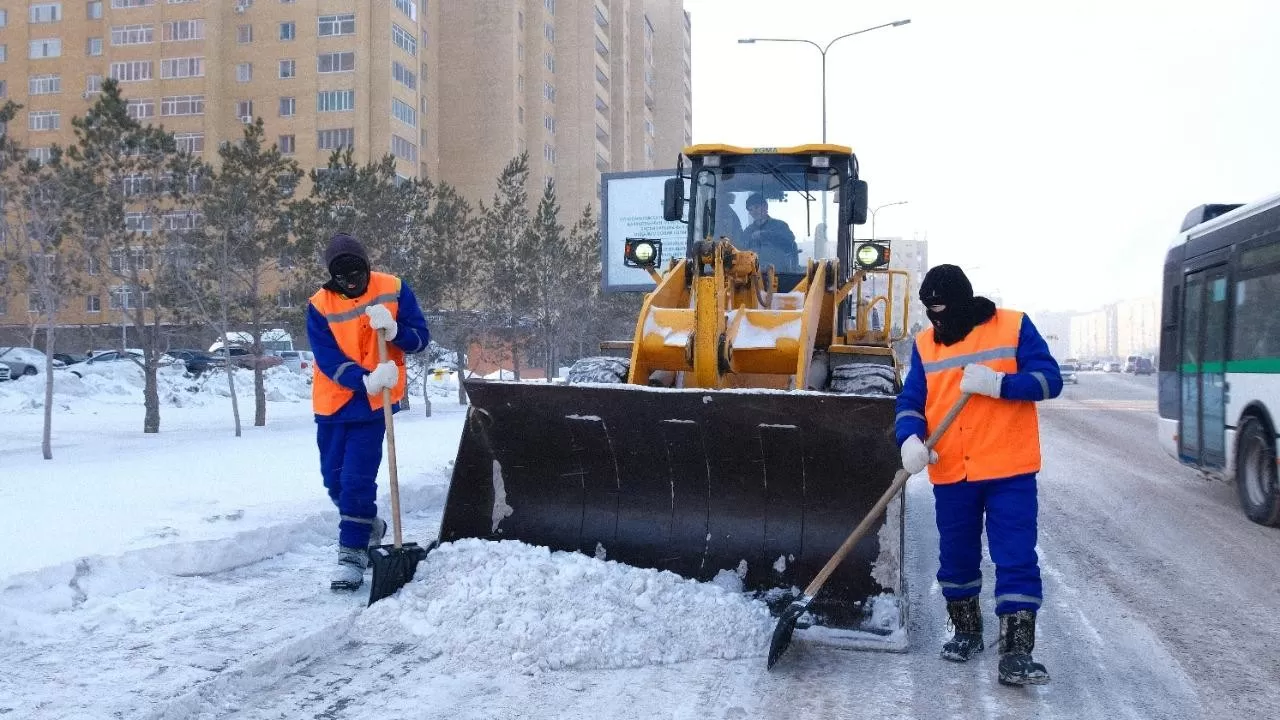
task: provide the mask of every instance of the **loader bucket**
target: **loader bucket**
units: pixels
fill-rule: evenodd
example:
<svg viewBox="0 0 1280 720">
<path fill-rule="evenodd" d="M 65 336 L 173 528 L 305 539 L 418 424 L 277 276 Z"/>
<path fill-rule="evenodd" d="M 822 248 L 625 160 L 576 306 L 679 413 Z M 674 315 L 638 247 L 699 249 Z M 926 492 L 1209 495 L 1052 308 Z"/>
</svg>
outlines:
<svg viewBox="0 0 1280 720">
<path fill-rule="evenodd" d="M 777 613 L 809 583 L 891 483 L 900 461 L 893 435 L 894 399 L 808 392 L 650 388 L 636 385 L 572 385 L 466 380 L 471 406 L 453 473 L 440 532 L 441 543 L 466 538 L 513 539 L 558 550 L 575 551 L 707 582 L 724 569 L 739 573 L 745 590 L 757 592 Z M 876 531 L 870 532 L 832 575 L 812 605 L 810 623 L 821 627 L 891 635 L 895 627 L 868 627 L 870 598 L 886 593 L 901 596 L 902 503 L 894 503 Z"/>
</svg>

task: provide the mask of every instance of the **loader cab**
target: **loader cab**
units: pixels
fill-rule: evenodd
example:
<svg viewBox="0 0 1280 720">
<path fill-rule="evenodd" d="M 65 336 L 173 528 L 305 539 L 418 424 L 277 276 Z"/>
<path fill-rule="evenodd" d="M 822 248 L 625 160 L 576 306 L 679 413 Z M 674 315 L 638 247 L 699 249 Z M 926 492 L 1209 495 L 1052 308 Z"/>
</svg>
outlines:
<svg viewBox="0 0 1280 720">
<path fill-rule="evenodd" d="M 809 261 L 837 257 L 845 280 L 853 263 L 852 226 L 867 222 L 867 184 L 858 179 L 857 158 L 848 147 L 835 145 L 809 145 L 790 148 L 744 148 L 722 145 L 699 145 L 684 149 L 677 177 L 667 180 L 664 190 L 664 218 L 669 221 L 680 220 L 688 223 L 687 254 L 695 242 L 710 238 L 728 238 L 735 247 L 758 253 L 762 270 L 772 265 L 778 274 L 780 290 L 787 292 L 803 278 Z"/>
</svg>

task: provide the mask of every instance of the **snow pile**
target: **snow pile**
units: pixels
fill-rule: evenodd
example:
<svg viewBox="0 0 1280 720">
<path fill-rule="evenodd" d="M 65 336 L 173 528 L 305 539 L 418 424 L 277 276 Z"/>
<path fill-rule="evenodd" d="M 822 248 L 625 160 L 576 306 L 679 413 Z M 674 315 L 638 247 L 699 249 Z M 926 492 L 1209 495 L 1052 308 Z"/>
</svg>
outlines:
<svg viewBox="0 0 1280 720">
<path fill-rule="evenodd" d="M 403 629 L 422 637 L 424 645 L 457 662 L 484 669 L 495 664 L 513 665 L 526 674 L 565 668 L 612 669 L 674 663 L 698 659 L 759 657 L 766 653 L 774 623 L 765 605 L 713 583 L 699 583 L 664 571 L 636 568 L 575 553 L 560 552 L 512 541 L 493 542 L 468 539 L 441 545 L 417 568 L 416 579 L 396 595 L 373 605 L 360 618 L 355 632 L 370 641 L 402 641 Z"/>
<path fill-rule="evenodd" d="M 56 409 L 72 409 L 87 402 L 115 405 L 142 405 L 145 380 L 142 368 L 130 362 L 121 362 L 98 368 L 80 378 L 68 371 L 61 370 L 54 373 L 54 404 Z M 197 377 L 189 376 L 181 364 L 161 366 L 157 372 L 157 390 L 162 406 L 175 407 L 204 406 L 223 403 L 229 396 L 225 371 L 213 370 Z M 41 410 L 44 405 L 45 381 L 42 375 L 24 377 L 0 384 L 0 412 Z M 308 375 L 296 373 L 280 365 L 263 371 L 267 400 L 274 402 L 303 402 L 311 400 L 311 387 Z M 253 396 L 253 372 L 247 369 L 234 368 L 237 397 L 251 403 Z"/>
</svg>

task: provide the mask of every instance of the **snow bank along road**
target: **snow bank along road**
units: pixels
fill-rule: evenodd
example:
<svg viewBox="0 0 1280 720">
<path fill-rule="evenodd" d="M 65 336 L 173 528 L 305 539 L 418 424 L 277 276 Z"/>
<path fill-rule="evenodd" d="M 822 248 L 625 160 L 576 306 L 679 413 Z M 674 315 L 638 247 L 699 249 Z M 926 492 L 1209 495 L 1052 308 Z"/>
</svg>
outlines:
<svg viewBox="0 0 1280 720">
<path fill-rule="evenodd" d="M 1041 486 L 1041 553 L 1046 595 L 1037 652 L 1054 677 L 1048 686 L 1016 690 L 997 685 L 990 580 L 984 590 L 988 650 L 966 666 L 943 663 L 936 650 L 946 631 L 941 595 L 933 581 L 936 542 L 928 484 L 917 477 L 909 487 L 907 564 L 912 583 L 912 648 L 905 654 L 846 652 L 796 644 L 773 673 L 763 670 L 771 621 L 730 591 L 593 560 L 477 543 L 433 554 L 401 596 L 366 610 L 366 594 L 334 595 L 323 580 L 334 551 L 328 516 L 301 516 L 233 536 L 83 558 L 66 570 L 23 573 L 0 581 L 0 717 L 43 718 L 601 718 L 899 717 L 904 718 L 1175 718 L 1280 717 L 1280 620 L 1280 532 L 1252 525 L 1240 513 L 1231 488 L 1204 482 L 1163 455 L 1154 440 L 1154 387 L 1147 379 L 1088 374 L 1042 411 L 1046 467 Z M 433 537 L 448 475 L 419 471 L 406 494 L 409 539 Z M 426 422 L 409 420 L 398 435 L 423 437 Z M 309 449 L 309 429 L 300 424 L 294 439 Z"/>
</svg>

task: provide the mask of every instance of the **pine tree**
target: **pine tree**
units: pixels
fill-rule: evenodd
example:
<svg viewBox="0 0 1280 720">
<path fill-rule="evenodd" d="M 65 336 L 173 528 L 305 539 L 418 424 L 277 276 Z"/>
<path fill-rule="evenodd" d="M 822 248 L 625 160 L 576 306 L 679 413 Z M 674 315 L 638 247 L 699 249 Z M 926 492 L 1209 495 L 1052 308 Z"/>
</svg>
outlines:
<svg viewBox="0 0 1280 720">
<path fill-rule="evenodd" d="M 520 378 L 520 361 L 521 341 L 527 325 L 526 311 L 530 304 L 530 291 L 526 263 L 528 259 L 524 253 L 530 219 L 526 186 L 529 171 L 527 152 L 511 160 L 500 174 L 491 206 L 481 205 L 481 235 L 479 245 L 481 286 L 486 308 L 492 318 L 486 330 L 504 337 L 510 351 L 515 380 Z"/>
<path fill-rule="evenodd" d="M 559 206 L 556 199 L 554 180 L 545 185 L 535 216 L 526 233 L 523 245 L 531 311 L 539 339 L 548 383 L 554 377 L 556 370 L 556 350 L 566 303 L 572 299 L 570 281 L 574 272 L 568 257 L 568 245 L 564 226 L 558 222 Z"/>
</svg>

